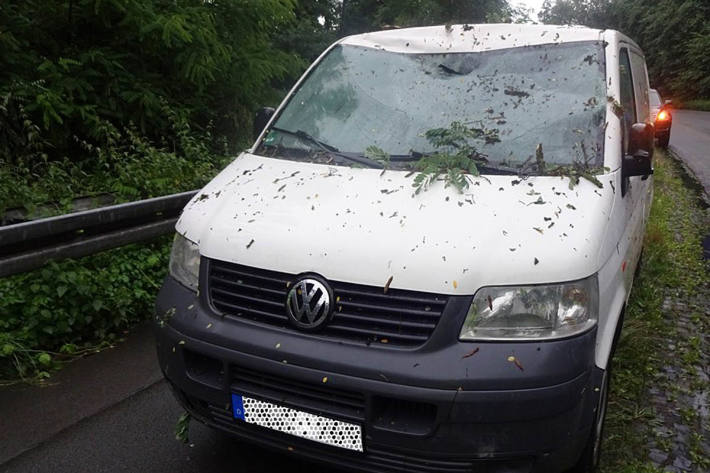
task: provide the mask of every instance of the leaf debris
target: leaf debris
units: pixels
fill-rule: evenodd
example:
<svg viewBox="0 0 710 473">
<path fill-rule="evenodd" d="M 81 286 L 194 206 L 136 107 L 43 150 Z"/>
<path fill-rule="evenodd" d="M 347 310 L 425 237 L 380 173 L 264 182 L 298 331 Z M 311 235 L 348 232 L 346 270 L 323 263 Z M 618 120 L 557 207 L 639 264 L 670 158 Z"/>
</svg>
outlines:
<svg viewBox="0 0 710 473">
<path fill-rule="evenodd" d="M 522 365 L 518 359 L 514 356 L 512 355 L 507 358 L 507 360 L 510 362 L 514 363 L 514 364 L 520 371 L 524 371 L 524 369 Z"/>
<path fill-rule="evenodd" d="M 189 444 L 189 426 L 191 419 L 191 415 L 185 411 L 179 418 L 176 425 L 175 434 L 175 439 L 185 444 Z"/>
<path fill-rule="evenodd" d="M 393 276 L 390 276 L 387 280 L 384 286 L 384 294 L 388 294 L 387 293 L 391 284 L 393 280 Z"/>
<path fill-rule="evenodd" d="M 476 347 L 469 352 L 463 355 L 461 358 L 462 359 L 468 358 L 473 356 L 479 352 L 480 348 L 478 347 Z"/>
</svg>

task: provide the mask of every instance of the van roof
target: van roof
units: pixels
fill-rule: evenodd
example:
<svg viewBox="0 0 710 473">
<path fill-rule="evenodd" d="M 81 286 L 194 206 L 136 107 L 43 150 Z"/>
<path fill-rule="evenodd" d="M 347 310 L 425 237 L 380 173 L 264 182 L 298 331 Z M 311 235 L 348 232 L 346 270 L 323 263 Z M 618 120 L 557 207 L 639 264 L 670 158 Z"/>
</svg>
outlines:
<svg viewBox="0 0 710 473">
<path fill-rule="evenodd" d="M 540 25 L 526 24 L 464 24 L 460 25 L 435 26 L 387 30 L 351 36 L 341 39 L 341 44 L 355 45 L 403 53 L 439 53 L 474 52 L 542 44 L 602 40 L 609 35 L 614 35 L 628 42 L 634 43 L 616 31 L 595 29 L 579 26 Z"/>
</svg>

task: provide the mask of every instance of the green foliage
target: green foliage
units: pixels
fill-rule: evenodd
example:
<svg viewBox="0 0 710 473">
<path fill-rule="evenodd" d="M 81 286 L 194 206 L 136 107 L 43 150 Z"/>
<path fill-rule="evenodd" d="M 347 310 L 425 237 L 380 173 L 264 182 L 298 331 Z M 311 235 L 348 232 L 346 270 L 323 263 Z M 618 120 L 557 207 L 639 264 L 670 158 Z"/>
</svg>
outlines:
<svg viewBox="0 0 710 473">
<path fill-rule="evenodd" d="M 373 145 L 366 148 L 364 155 L 368 158 L 383 164 L 385 168 L 389 167 L 390 161 L 390 155 L 380 148 Z"/>
<path fill-rule="evenodd" d="M 98 340 L 111 341 L 117 333 L 150 316 L 160 283 L 166 274 L 170 243 L 167 237 L 146 245 L 133 245 L 77 260 L 62 261 L 28 273 L 0 279 L 0 379 L 44 377 L 55 362 L 82 354 Z"/>
<path fill-rule="evenodd" d="M 25 144 L 27 133 L 21 133 L 23 116 L 39 128 L 32 130 L 49 144 L 40 148 L 52 159 L 81 160 L 85 157 L 76 140 L 97 144 L 104 138 L 102 127 L 107 123 L 121 130 L 132 122 L 141 135 L 153 142 L 174 138 L 165 108 L 187 116 L 192 127 L 197 131 L 216 130 L 215 137 L 225 137 L 232 151 L 247 136 L 252 110 L 272 93 L 271 81 L 298 75 L 303 65 L 297 55 L 273 47 L 272 33 L 294 21 L 294 0 L 262 0 L 256 3 L 233 0 L 206 2 L 194 0 L 169 1 L 79 0 L 64 2 L 25 0 L 0 4 L 0 97 L 12 96 L 18 105 L 0 108 L 0 124 L 14 123 L 12 136 L 0 138 L 0 157 L 9 162 Z M 222 140 L 208 143 L 222 152 Z"/>
<path fill-rule="evenodd" d="M 635 40 L 644 50 L 649 70 L 651 85 L 659 89 L 663 95 L 671 95 L 683 98 L 710 97 L 710 57 L 707 53 L 710 49 L 710 3 L 704 0 L 546 0 L 539 15 L 540 21 L 553 24 L 580 24 L 592 27 L 620 30 Z"/>
<path fill-rule="evenodd" d="M 541 143 L 536 147 L 536 168 L 539 175 L 556 176 L 565 177 L 569 178 L 569 189 L 573 190 L 575 186 L 579 184 L 581 178 L 584 178 L 596 186 L 602 189 L 603 185 L 596 176 L 608 170 L 602 167 L 592 166 L 583 141 L 575 145 L 581 154 L 572 164 L 558 165 L 550 165 L 545 162 L 544 157 L 543 147 Z"/>
<path fill-rule="evenodd" d="M 342 5 L 336 0 L 299 0 L 295 9 L 295 20 L 285 27 L 274 32 L 274 44 L 281 50 L 295 53 L 307 63 L 314 61 L 327 47 L 337 39 L 341 18 Z"/>
<path fill-rule="evenodd" d="M 654 472 L 658 470 L 637 460 L 646 457 L 652 416 L 647 399 L 649 388 L 663 382 L 662 365 L 663 357 L 676 356 L 666 352 L 674 330 L 669 320 L 673 317 L 663 306 L 666 297 L 684 294 L 689 299 L 707 279 L 706 269 L 702 256 L 702 239 L 708 230 L 701 225 L 703 212 L 699 207 L 695 195 L 684 185 L 679 172 L 679 165 L 657 148 L 654 159 L 654 197 L 645 237 L 642 264 L 626 308 L 624 326 L 614 359 L 613 372 L 602 454 L 602 473 Z"/>
<path fill-rule="evenodd" d="M 189 444 L 189 427 L 191 419 L 191 415 L 185 411 L 179 418 L 176 425 L 175 435 L 175 439 L 185 444 Z"/>
<path fill-rule="evenodd" d="M 470 140 L 476 140 L 493 143 L 498 141 L 497 130 L 470 127 L 460 122 L 452 122 L 448 128 L 438 128 L 429 130 L 424 134 L 427 139 L 437 151 L 421 157 L 414 167 L 420 172 L 415 178 L 413 184 L 417 193 L 427 189 L 431 184 L 441 178 L 445 181 L 445 187 L 452 185 L 462 192 L 469 187 L 469 175 L 479 176 L 476 161 L 482 158 L 474 146 L 470 144 Z"/>
<path fill-rule="evenodd" d="M 93 143 L 77 139 L 77 145 L 84 153 L 86 159 L 73 161 L 68 158 L 50 160 L 45 153 L 30 151 L 7 162 L 0 156 L 0 215 L 8 208 L 23 207 L 32 214 L 37 205 L 47 202 L 59 202 L 57 213 L 61 213 L 73 197 L 110 192 L 120 201 L 129 201 L 195 189 L 205 184 L 226 162 L 226 158 L 213 155 L 206 144 L 210 139 L 208 135 L 192 132 L 186 114 L 180 114 L 165 106 L 163 112 L 169 123 L 172 138 L 160 147 L 148 141 L 132 123 L 120 131 L 109 122 L 103 121 L 97 123 L 101 130 L 101 140 Z"/>
<path fill-rule="evenodd" d="M 597 25 L 602 22 L 607 21 L 612 0 L 545 0 L 538 15 L 541 21 L 550 24 L 576 24 L 588 26 Z"/>
<path fill-rule="evenodd" d="M 474 23 L 483 23 L 489 21 L 506 22 L 525 13 L 522 8 L 512 8 L 507 0 L 452 1 L 448 0 L 389 0 L 385 2 L 377 0 L 345 0 L 343 7 L 343 25 L 344 33 L 351 34 L 391 27 L 425 26 L 430 25 Z"/>
<path fill-rule="evenodd" d="M 581 178 L 590 182 L 601 189 L 604 185 L 598 180 L 597 175 L 604 173 L 605 169 L 601 167 L 591 167 L 579 161 L 575 161 L 573 164 L 556 166 L 546 171 L 545 175 L 568 177 L 569 179 L 569 189 L 573 190 L 575 186 L 579 184 Z"/>
<path fill-rule="evenodd" d="M 695 110 L 702 111 L 710 111 L 710 99 L 698 99 L 696 100 L 691 100 L 674 102 L 674 107 L 685 109 Z"/>
</svg>

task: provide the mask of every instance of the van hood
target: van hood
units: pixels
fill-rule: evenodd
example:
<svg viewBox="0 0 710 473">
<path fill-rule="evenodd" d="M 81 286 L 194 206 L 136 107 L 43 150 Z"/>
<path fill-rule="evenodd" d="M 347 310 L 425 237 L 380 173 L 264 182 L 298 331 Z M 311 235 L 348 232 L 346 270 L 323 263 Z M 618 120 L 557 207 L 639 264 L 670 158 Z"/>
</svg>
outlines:
<svg viewBox="0 0 710 473">
<path fill-rule="evenodd" d="M 478 176 L 464 193 L 439 183 L 415 195 L 412 177 L 404 172 L 322 165 L 269 158 L 243 153 L 193 198 L 185 208 L 177 224 L 177 232 L 197 243 L 203 256 L 260 268 L 295 274 L 313 271 L 330 280 L 384 287 L 390 278 L 392 288 L 461 295 L 472 294 L 481 286 L 560 282 L 584 278 L 598 271 L 605 259 L 601 253 L 615 191 L 612 174 L 600 176 L 602 189 L 583 179 L 570 191 L 568 178 L 552 177 Z"/>
</svg>

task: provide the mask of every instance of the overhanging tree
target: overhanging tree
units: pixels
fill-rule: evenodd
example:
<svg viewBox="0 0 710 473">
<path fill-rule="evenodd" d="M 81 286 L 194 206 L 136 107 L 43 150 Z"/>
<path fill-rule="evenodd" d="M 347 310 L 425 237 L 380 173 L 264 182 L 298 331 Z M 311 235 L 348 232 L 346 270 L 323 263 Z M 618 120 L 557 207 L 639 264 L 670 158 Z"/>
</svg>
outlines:
<svg viewBox="0 0 710 473">
<path fill-rule="evenodd" d="M 542 22 L 554 24 L 578 24 L 592 27 L 617 29 L 634 39 L 644 50 L 652 84 L 664 93 L 683 98 L 710 97 L 710 2 L 703 0 L 546 0 L 539 16 Z"/>
</svg>

